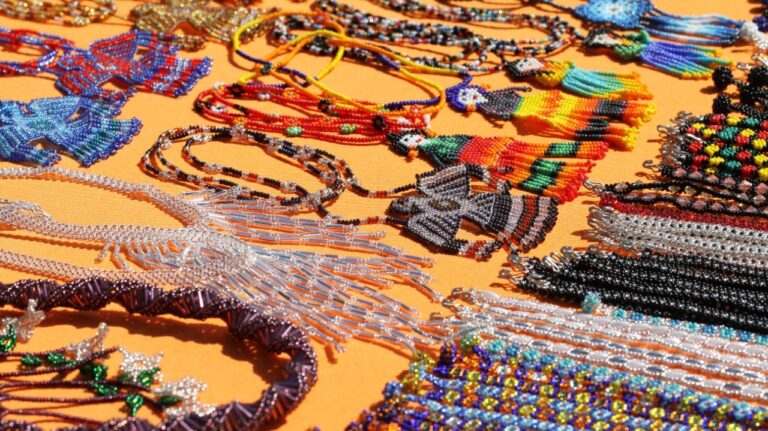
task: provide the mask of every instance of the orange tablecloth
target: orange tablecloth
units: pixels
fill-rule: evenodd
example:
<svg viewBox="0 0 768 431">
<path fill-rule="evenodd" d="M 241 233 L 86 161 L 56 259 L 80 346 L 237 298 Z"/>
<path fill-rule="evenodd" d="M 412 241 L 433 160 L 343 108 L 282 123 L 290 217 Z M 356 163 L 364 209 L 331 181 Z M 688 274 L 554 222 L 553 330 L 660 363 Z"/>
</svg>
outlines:
<svg viewBox="0 0 768 431">
<path fill-rule="evenodd" d="M 166 381 L 191 375 L 209 383 L 202 400 L 213 403 L 256 399 L 268 381 L 279 379 L 280 360 L 262 357 L 256 350 L 233 341 L 217 322 L 181 324 L 173 319 L 128 318 L 124 313 L 105 312 L 82 315 L 65 312 L 51 314 L 29 348 L 53 348 L 92 334 L 100 320 L 113 325 L 111 341 L 145 353 L 165 351 L 164 370 Z M 325 430 L 340 430 L 378 399 L 385 384 L 407 368 L 409 354 L 355 341 L 348 343 L 344 353 L 331 354 L 316 343 L 320 363 L 318 383 L 298 409 L 273 427 L 299 431 L 316 425 Z M 137 117 L 144 123 L 141 133 L 115 156 L 87 170 L 135 182 L 150 183 L 174 194 L 187 189 L 152 179 L 138 168 L 139 159 L 160 133 L 172 127 L 209 123 L 191 110 L 195 95 L 217 82 L 233 82 L 246 71 L 250 63 L 230 56 L 226 46 L 209 43 L 202 52 L 181 54 L 188 57 L 206 55 L 214 58 L 213 71 L 187 96 L 175 99 L 140 92 L 128 102 L 120 118 Z M 591 178 L 602 183 L 630 179 L 642 173 L 642 161 L 658 156 L 659 142 L 655 126 L 664 124 L 680 110 L 709 113 L 713 96 L 710 81 L 685 81 L 633 64 L 620 64 L 604 56 L 586 56 L 573 47 L 555 57 L 559 60 L 573 60 L 583 69 L 637 71 L 654 94 L 658 110 L 654 119 L 643 127 L 635 151 L 628 152 L 611 151 L 594 169 Z M 0 198 L 33 200 L 60 220 L 81 224 L 124 223 L 172 227 L 175 221 L 146 203 L 127 200 L 122 196 L 73 184 L 13 180 L 0 182 Z M 424 160 L 409 162 L 383 145 L 355 147 L 300 139 L 295 139 L 330 151 L 347 160 L 364 183 L 373 188 L 386 188 L 412 182 L 415 174 L 431 169 Z M 459 257 L 435 254 L 436 264 L 427 271 L 435 278 L 431 286 L 446 295 L 456 286 L 490 289 L 513 296 L 520 293 L 496 277 L 505 261 L 505 253 L 497 253 L 490 261 L 480 263 Z M 410 99 L 424 94 L 404 81 L 360 65 L 344 64 L 324 81 L 352 96 L 378 101 Z M 197 150 L 206 159 L 295 181 L 312 189 L 320 185 L 308 175 L 272 160 L 259 150 L 213 143 Z M 0 232 L 0 247 L 83 265 L 95 265 L 97 251 L 44 241 L 32 241 L 26 233 Z M 532 253 L 539 255 L 558 250 L 561 246 L 585 244 L 576 234 L 587 228 L 586 215 L 595 198 L 587 195 L 562 206 L 558 223 L 544 244 Z M 93 40 L 129 30 L 129 22 L 116 16 L 104 23 L 77 29 L 31 23 L 0 17 L 0 25 L 11 28 L 31 28 L 68 37 L 84 47 Z M 657 0 L 657 6 L 666 11 L 683 14 L 721 13 L 734 18 L 750 19 L 757 2 L 709 0 Z M 517 134 L 511 123 L 498 128 L 477 115 L 466 117 L 446 109 L 434 121 L 434 129 L 443 133 L 471 133 L 481 135 Z M 34 98 L 58 95 L 51 80 L 29 77 L 0 79 L 1 98 L 28 101 Z M 349 193 L 331 207 L 339 214 L 354 216 L 382 214 L 388 202 L 358 198 Z M 423 310 L 423 316 L 440 309 L 407 286 L 395 286 L 386 293 Z M 429 250 L 391 228 L 381 228 L 388 233 L 384 241 L 417 255 L 430 256 Z M 308 72 L 320 69 L 327 59 L 301 55 L 294 65 Z M 306 9 L 308 4 L 270 0 L 253 6 Z M 736 61 L 746 61 L 751 51 L 746 47 L 725 50 L 723 54 Z M 249 53 L 262 54 L 270 50 L 262 38 L 244 47 Z M 345 0 L 374 13 L 396 16 L 363 0 Z M 0 281 L 8 283 L 29 276 L 0 268 Z M 501 74 L 477 80 L 498 87 L 511 84 L 506 77 Z M 488 35 L 516 37 L 515 32 L 502 29 L 478 29 Z M 119 16 L 126 17 L 136 2 L 118 0 Z M 91 408 L 91 413 L 104 418 L 113 416 L 115 411 Z M 65 157 L 59 166 L 79 169 L 74 161 Z M 20 54 L 1 52 L 1 59 L 22 58 Z M 177 147 L 167 153 L 179 161 Z M 525 140 L 545 142 L 542 138 L 530 136 Z M 440 78 L 448 86 L 454 79 Z M 465 6 L 474 2 L 457 2 Z"/>
</svg>

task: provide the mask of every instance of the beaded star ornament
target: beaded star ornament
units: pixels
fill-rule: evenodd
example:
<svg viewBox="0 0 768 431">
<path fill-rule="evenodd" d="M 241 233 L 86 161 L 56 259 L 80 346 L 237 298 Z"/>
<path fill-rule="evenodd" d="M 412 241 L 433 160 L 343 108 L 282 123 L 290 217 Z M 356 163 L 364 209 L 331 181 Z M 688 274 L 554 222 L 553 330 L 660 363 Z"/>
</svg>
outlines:
<svg viewBox="0 0 768 431">
<path fill-rule="evenodd" d="M 37 279 L 0 285 L 0 303 L 20 308 L 29 303 L 23 317 L 4 319 L 0 362 L 19 364 L 19 371 L 3 373 L 3 415 L 0 425 L 3 429 L 41 431 L 40 421 L 68 424 L 67 429 L 110 431 L 126 430 L 145 431 L 160 429 L 172 431 L 205 430 L 215 431 L 257 429 L 282 417 L 298 405 L 317 380 L 317 359 L 306 335 L 297 327 L 281 319 L 267 316 L 257 307 L 209 289 L 192 288 L 169 290 L 129 280 L 111 282 L 103 279 L 81 279 L 65 284 Z M 187 321 L 221 319 L 229 333 L 239 342 L 257 347 L 264 354 L 289 356 L 278 378 L 252 402 L 233 401 L 217 406 L 202 403 L 198 397 L 207 386 L 191 377 L 165 383 L 159 367 L 163 354 L 150 355 L 128 351 L 120 347 L 104 347 L 107 327 L 102 324 L 96 336 L 55 350 L 27 353 L 12 351 L 13 343 L 30 337 L 32 326 L 44 316 L 35 306 L 46 311 L 65 309 L 86 312 L 100 311 L 110 305 L 119 305 L 129 314 L 150 317 L 168 315 Z M 67 408 L 85 405 L 122 405 L 127 416 L 103 421 L 67 413 Z M 107 357 L 116 353 L 122 356 L 117 373 L 110 373 Z M 57 390 L 57 397 L 23 396 L 23 390 L 34 390 L 36 394 L 49 389 Z M 149 421 L 146 413 L 136 416 L 140 410 L 150 410 L 163 421 L 154 424 Z M 92 393 L 87 397 L 61 396 L 64 390 Z M 30 415 L 37 420 L 25 422 Z"/>
<path fill-rule="evenodd" d="M 539 351 L 536 347 L 528 348 L 500 339 L 485 341 L 468 336 L 457 343 L 444 345 L 437 360 L 425 355 L 418 356 L 400 380 L 389 383 L 384 391 L 385 399 L 370 412 L 363 412 L 360 420 L 349 424 L 346 431 L 379 430 L 433 430 L 466 429 L 518 430 L 522 429 L 551 430 L 670 430 L 700 427 L 716 430 L 759 429 L 765 426 L 768 414 L 765 408 L 692 390 L 682 386 L 590 364 L 586 362 Z"/>
<path fill-rule="evenodd" d="M 466 164 L 455 165 L 418 175 L 415 184 L 409 184 L 383 191 L 364 188 L 347 163 L 323 150 L 295 144 L 241 128 L 209 127 L 200 126 L 184 129 L 175 129 L 163 134 L 142 160 L 143 169 L 152 176 L 197 188 L 227 191 L 245 198 L 270 200 L 287 212 L 316 211 L 327 220 L 343 225 L 388 224 L 404 228 L 412 236 L 442 252 L 486 260 L 495 251 L 503 247 L 513 252 L 527 251 L 541 243 L 553 226 L 557 216 L 556 202 L 552 199 L 511 195 L 505 183 L 490 189 L 474 179 L 483 179 L 484 173 Z M 273 157 L 302 169 L 319 179 L 326 186 L 318 191 L 311 191 L 291 181 L 283 181 L 255 173 L 204 161 L 193 153 L 193 148 L 214 140 L 263 148 Z M 388 208 L 389 215 L 347 219 L 332 213 L 327 207 L 347 189 L 364 197 L 393 199 Z M 183 142 L 182 157 L 202 173 L 190 173 L 170 161 L 163 153 L 174 142 Z M 466 240 L 459 237 L 463 222 L 471 223 L 484 234 L 492 236 L 494 240 Z M 239 184 L 234 179 L 247 183 L 255 183 L 279 190 L 282 194 L 274 195 Z"/>
<path fill-rule="evenodd" d="M 224 43 L 229 43 L 233 34 L 241 25 L 254 19 L 263 13 L 262 9 L 245 7 L 213 6 L 209 0 L 165 0 L 160 3 L 146 3 L 138 5 L 131 10 L 130 17 L 135 21 L 134 28 L 138 30 L 170 34 L 179 29 L 183 31 L 191 28 L 194 34 L 185 34 L 174 39 L 174 43 L 183 49 L 193 51 L 202 49 L 208 40 Z M 247 40 L 253 36 L 252 31 L 241 36 Z"/>
<path fill-rule="evenodd" d="M 418 329 L 416 311 L 378 291 L 382 287 L 398 284 L 413 286 L 433 300 L 441 297 L 426 285 L 429 277 L 419 269 L 431 263 L 428 259 L 411 256 L 377 241 L 381 234 L 359 232 L 352 227 L 323 220 L 310 220 L 285 216 L 291 210 L 270 199 L 242 199 L 236 190 L 220 192 L 203 191 L 180 197 L 169 195 L 151 186 L 128 183 L 112 178 L 56 168 L 17 168 L 0 170 L 0 179 L 22 178 L 44 180 L 62 180 L 106 189 L 123 195 L 147 199 L 183 223 L 180 228 L 159 228 L 133 225 L 81 226 L 58 221 L 35 204 L 22 201 L 0 202 L 0 222 L 5 228 L 33 232 L 49 238 L 58 238 L 103 247 L 98 260 L 108 259 L 116 264 L 117 270 L 90 268 L 0 249 L 0 266 L 66 280 L 87 277 L 100 277 L 110 280 L 129 279 L 161 285 L 211 287 L 258 304 L 266 315 L 282 316 L 306 328 L 309 334 L 329 345 L 338 344 L 351 337 L 405 347 L 429 344 L 430 338 Z M 341 255 L 276 248 L 271 244 L 296 245 L 343 249 L 349 254 Z"/>
<path fill-rule="evenodd" d="M 54 149 L 38 146 L 41 140 L 54 146 L 65 154 L 74 158 L 83 166 L 89 166 L 112 155 L 131 140 L 140 131 L 141 122 L 135 118 L 124 120 L 115 118 L 120 112 L 120 103 L 104 104 L 84 97 L 70 96 L 68 97 L 37 99 L 27 103 L 15 101 L 0 101 L 0 159 L 12 162 L 48 166 L 53 165 L 61 159 L 59 153 Z"/>
<path fill-rule="evenodd" d="M 0 29 L 0 43 L 14 50 L 25 47 L 41 51 L 41 56 L 36 60 L 24 62 L 0 62 L 0 70 L 3 74 L 26 75 L 53 74 L 56 78 L 56 87 L 66 95 L 76 95 L 112 101 L 126 98 L 138 90 L 174 97 L 185 94 L 204 76 L 210 72 L 211 58 L 193 59 L 182 59 L 177 56 L 178 47 L 173 44 L 174 36 L 135 31 L 93 42 L 87 50 L 75 47 L 71 41 L 42 33 L 23 30 Z M 109 89 L 103 86 L 114 79 L 126 84 L 126 89 Z"/>
<path fill-rule="evenodd" d="M 13 18 L 43 22 L 51 22 L 64 25 L 81 26 L 103 21 L 112 16 L 116 13 L 117 7 L 112 0 L 88 0 L 84 1 L 66 0 L 40 1 L 30 2 L 22 0 L 3 0 L 0 4 L 0 13 Z"/>
</svg>

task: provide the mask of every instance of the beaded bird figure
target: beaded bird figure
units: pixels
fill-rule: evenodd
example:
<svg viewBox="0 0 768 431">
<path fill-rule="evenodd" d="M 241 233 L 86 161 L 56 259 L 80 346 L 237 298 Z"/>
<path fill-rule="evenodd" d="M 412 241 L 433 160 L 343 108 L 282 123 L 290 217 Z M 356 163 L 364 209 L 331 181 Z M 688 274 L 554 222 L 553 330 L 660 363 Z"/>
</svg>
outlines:
<svg viewBox="0 0 768 431">
<path fill-rule="evenodd" d="M 417 130 L 387 135 L 394 150 L 413 157 L 418 153 L 424 154 L 438 167 L 459 163 L 468 164 L 480 168 L 485 178 L 503 182 L 509 182 L 511 186 L 536 194 L 554 198 L 561 202 L 567 202 L 573 200 L 592 166 L 591 160 L 603 158 L 608 148 L 606 142 L 568 142 L 548 144 L 528 144 L 507 136 L 493 137 L 483 137 L 467 135 L 448 135 L 430 136 Z M 550 160 L 564 158 L 585 159 L 580 162 L 556 160 Z"/>
<path fill-rule="evenodd" d="M 133 138 L 140 131 L 141 123 L 136 117 L 126 120 L 115 119 L 120 111 L 120 106 L 115 104 L 106 105 L 83 97 L 69 96 L 65 97 L 36 99 L 28 103 L 13 101 L 0 101 L 0 160 L 44 166 L 53 165 L 61 159 L 59 155 L 54 149 L 42 148 L 34 144 L 42 140 L 61 149 L 74 158 L 83 166 L 89 166 L 100 160 L 108 158 Z"/>
<path fill-rule="evenodd" d="M 527 251 L 541 243 L 554 225 L 558 214 L 557 203 L 552 199 L 529 196 L 511 196 L 506 188 L 495 192 L 485 192 L 471 193 L 470 168 L 466 165 L 454 165 L 417 176 L 416 189 L 420 194 L 398 198 L 389 205 L 389 212 L 408 216 L 403 222 L 406 230 L 421 239 L 447 252 L 480 260 L 489 258 L 493 252 L 503 247 L 511 247 L 516 250 Z M 496 236 L 496 240 L 468 240 L 456 238 L 464 219 L 481 228 L 486 233 Z"/>
<path fill-rule="evenodd" d="M 569 139 L 577 141 L 605 141 L 621 149 L 630 149 L 634 147 L 638 131 L 636 127 L 648 121 L 655 111 L 655 105 L 638 101 L 590 99 L 577 97 L 555 90 L 538 92 L 524 96 L 519 92 L 520 88 L 511 87 L 495 90 L 490 90 L 474 85 L 469 85 L 467 80 L 446 90 L 448 102 L 454 109 L 464 112 L 478 111 L 489 119 L 504 121 L 513 121 L 521 132 Z"/>
</svg>

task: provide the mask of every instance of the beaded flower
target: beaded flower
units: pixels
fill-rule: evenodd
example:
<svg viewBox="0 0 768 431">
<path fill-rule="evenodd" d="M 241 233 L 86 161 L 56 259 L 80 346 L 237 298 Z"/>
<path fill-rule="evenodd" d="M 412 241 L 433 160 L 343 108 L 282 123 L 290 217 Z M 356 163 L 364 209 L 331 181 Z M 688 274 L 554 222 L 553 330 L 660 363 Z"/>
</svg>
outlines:
<svg viewBox="0 0 768 431">
<path fill-rule="evenodd" d="M 652 11 L 654 8 L 650 1 L 646 0 L 589 0 L 588 2 L 575 8 L 574 14 L 593 23 L 608 23 L 616 26 L 622 29 L 637 29 L 641 24 L 640 20 L 642 16 Z"/>
<path fill-rule="evenodd" d="M 56 147 L 79 162 L 82 166 L 89 166 L 112 155 L 134 137 L 140 131 L 141 122 L 135 118 L 124 120 L 114 118 L 120 113 L 120 103 L 107 105 L 83 97 L 69 96 L 65 97 L 36 99 L 28 103 L 13 101 L 0 101 L 0 159 L 12 162 L 48 166 L 52 165 L 60 160 L 60 154 L 55 150 L 37 145 L 41 140 Z"/>
</svg>

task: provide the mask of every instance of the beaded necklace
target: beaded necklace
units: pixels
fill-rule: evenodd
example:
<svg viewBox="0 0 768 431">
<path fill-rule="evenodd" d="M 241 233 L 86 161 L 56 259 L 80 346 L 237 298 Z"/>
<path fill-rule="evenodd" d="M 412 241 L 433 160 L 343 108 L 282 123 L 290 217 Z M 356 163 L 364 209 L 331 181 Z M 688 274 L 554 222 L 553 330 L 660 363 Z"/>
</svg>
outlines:
<svg viewBox="0 0 768 431">
<path fill-rule="evenodd" d="M 305 327 L 310 335 L 328 344 L 337 343 L 352 337 L 406 347 L 429 344 L 429 336 L 417 329 L 415 310 L 378 292 L 378 288 L 398 283 L 414 286 L 434 300 L 440 296 L 425 285 L 429 279 L 419 268 L 430 263 L 427 259 L 413 257 L 373 240 L 371 234 L 359 233 L 347 226 L 284 216 L 285 209 L 266 200 L 242 200 L 232 193 L 197 192 L 184 199 L 166 194 L 150 186 L 133 184 L 110 178 L 55 168 L 43 169 L 18 168 L 0 170 L 1 178 L 58 179 L 102 188 L 130 196 L 141 196 L 184 223 L 182 228 L 159 228 L 127 225 L 105 226 L 79 226 L 56 221 L 37 205 L 21 201 L 0 203 L 0 218 L 6 227 L 34 232 L 47 237 L 60 238 L 103 246 L 100 259 L 110 258 L 119 265 L 117 270 L 87 268 L 0 249 L 0 264 L 13 269 L 64 279 L 99 277 L 111 280 L 130 278 L 139 281 L 163 285 L 212 287 L 260 304 L 265 314 L 282 316 Z M 343 256 L 264 247 L 260 245 L 273 243 L 342 248 L 365 256 Z"/>
<path fill-rule="evenodd" d="M 480 175 L 467 165 L 458 165 L 435 171 L 417 175 L 416 182 L 384 191 L 374 191 L 364 188 L 347 163 L 327 152 L 306 146 L 301 146 L 241 128 L 209 127 L 198 126 L 185 129 L 175 129 L 161 135 L 156 144 L 145 155 L 142 162 L 145 171 L 156 177 L 200 188 L 219 190 L 230 190 L 242 197 L 263 199 L 290 212 L 315 210 L 326 219 L 342 225 L 387 224 L 401 227 L 424 243 L 444 252 L 480 259 L 487 259 L 495 251 L 503 247 L 517 251 L 526 251 L 538 245 L 552 228 L 557 216 L 556 203 L 550 199 L 511 195 L 503 185 L 494 191 L 474 192 L 471 179 Z M 311 192 L 292 182 L 282 181 L 249 172 L 205 162 L 191 153 L 192 147 L 212 140 L 257 146 L 283 161 L 293 164 L 318 178 L 326 187 L 317 192 Z M 393 199 L 388 210 L 390 215 L 347 219 L 330 214 L 325 206 L 340 196 L 347 188 L 364 197 Z M 185 142 L 182 151 L 185 160 L 208 175 L 189 174 L 167 160 L 162 152 L 175 142 Z M 231 180 L 214 178 L 211 174 L 222 174 L 297 195 L 292 197 L 276 196 L 241 186 Z M 457 237 L 464 220 L 473 223 L 485 233 L 497 238 L 491 241 L 483 240 L 468 241 Z"/>
<path fill-rule="evenodd" d="M 542 40 L 520 39 L 505 40 L 483 37 L 464 27 L 442 24 L 421 23 L 408 20 L 397 20 L 368 13 L 348 5 L 338 3 L 334 0 L 316 0 L 311 7 L 315 10 L 330 15 L 344 27 L 345 33 L 351 37 L 369 40 L 377 44 L 386 43 L 393 50 L 405 44 L 416 47 L 425 45 L 456 46 L 462 49 L 460 53 L 441 57 L 426 55 L 408 57 L 415 61 L 430 66 L 467 72 L 490 73 L 504 69 L 514 81 L 529 80 L 547 88 L 557 87 L 580 96 L 613 99 L 650 99 L 652 96 L 644 85 L 638 81 L 636 73 L 598 72 L 580 69 L 569 62 L 558 62 L 535 57 L 553 54 L 559 50 L 567 48 L 578 35 L 577 31 L 558 17 L 520 14 L 516 24 L 520 27 L 531 28 L 551 33 L 547 38 Z M 327 20 L 320 22 L 310 17 L 292 15 L 275 20 L 268 35 L 273 43 L 279 45 L 287 43 L 294 37 L 290 30 L 318 30 Z M 337 49 L 321 40 L 311 46 L 313 52 L 331 56 Z M 359 49 L 345 54 L 358 61 L 377 61 Z M 499 58 L 500 64 L 489 64 L 491 54 Z M 525 58 L 510 62 L 505 59 L 509 56 Z"/>
<path fill-rule="evenodd" d="M 0 356 L 7 360 L 18 358 L 23 367 L 18 373 L 29 375 L 61 372 L 60 377 L 45 381 L 15 383 L 15 389 L 44 386 L 74 389 L 81 388 L 96 392 L 93 398 L 74 400 L 75 404 L 86 402 L 123 402 L 132 414 L 128 417 L 108 420 L 102 423 L 92 419 L 59 413 L 51 407 L 28 412 L 36 416 L 45 416 L 77 426 L 103 430 L 148 430 L 158 427 L 174 431 L 194 429 L 224 430 L 231 429 L 256 429 L 283 416 L 298 405 L 317 380 L 317 358 L 305 334 L 295 326 L 281 319 L 266 315 L 258 308 L 212 290 L 194 288 L 167 290 L 129 280 L 111 282 L 103 279 L 82 279 L 61 285 L 45 280 L 24 280 L 11 284 L 0 284 L 1 304 L 22 308 L 29 304 L 27 311 L 20 319 L 4 319 L 4 327 L 13 329 L 16 334 L 4 331 L 3 346 L 10 347 L 16 338 L 23 339 L 31 335 L 31 327 L 43 314 L 33 309 L 36 303 L 41 310 L 72 309 L 83 311 L 100 310 L 111 304 L 120 304 L 128 313 L 146 316 L 171 315 L 178 318 L 198 320 L 221 319 L 231 334 L 241 342 L 252 342 L 271 354 L 287 354 L 291 360 L 283 369 L 284 379 L 271 384 L 258 400 L 249 403 L 234 401 L 215 407 L 200 403 L 197 396 L 206 386 L 191 378 L 165 383 L 149 392 L 148 385 L 161 379 L 158 366 L 162 354 L 151 356 L 103 346 L 103 337 L 107 333 L 101 327 L 98 335 L 81 343 L 73 343 L 65 348 L 36 354 L 25 354 L 4 349 Z M 98 360 L 113 352 L 120 352 L 124 357 L 120 369 L 123 376 L 116 381 L 107 378 L 107 367 Z M 162 424 L 154 425 L 134 415 L 143 405 L 162 408 L 167 417 Z M 3 428 L 36 431 L 42 430 L 35 424 L 8 419 L 5 415 L 0 423 Z M 64 375 L 79 370 L 81 375 L 75 380 L 63 380 Z M 10 416 L 23 414 L 24 410 L 3 409 Z M 65 400 L 49 398 L 44 402 L 62 404 Z"/>
<path fill-rule="evenodd" d="M 73 26 L 84 26 L 89 24 L 103 21 L 112 16 L 116 13 L 117 7 L 112 0 L 89 0 L 85 1 L 73 0 L 60 0 L 31 2 L 16 0 L 3 0 L 0 4 L 0 13 L 10 17 L 32 21 L 47 22 L 51 21 L 58 24 Z"/>
<path fill-rule="evenodd" d="M 572 12 L 581 18 L 591 21 L 609 22 L 619 29 L 639 29 L 637 33 L 620 34 L 605 28 L 593 29 L 585 38 L 578 35 L 584 48 L 597 51 L 605 49 L 612 51 L 623 60 L 637 60 L 655 69 L 681 78 L 692 79 L 709 77 L 714 68 L 721 64 L 730 64 L 728 60 L 720 59 L 717 50 L 697 45 L 731 45 L 740 38 L 759 46 L 766 44 L 766 37 L 760 33 L 755 25 L 717 16 L 691 17 L 682 25 L 678 22 L 685 17 L 652 12 L 664 18 L 654 17 L 651 21 L 658 23 L 660 27 L 649 26 L 648 29 L 640 26 L 640 17 L 655 10 L 648 0 L 621 2 L 613 0 L 593 0 L 575 9 L 560 6 L 549 0 L 533 0 L 525 3 L 542 3 L 552 5 Z M 512 9 L 449 7 L 426 5 L 416 0 L 373 0 L 374 4 L 412 16 L 466 23 L 509 23 L 516 14 Z M 685 44 L 652 40 L 649 31 L 659 36 L 683 42 Z"/>
<path fill-rule="evenodd" d="M 483 341 L 469 336 L 457 344 L 444 346 L 438 360 L 423 355 L 415 359 L 402 380 L 388 384 L 384 392 L 385 400 L 371 413 L 363 412 L 360 422 L 354 422 L 347 427 L 348 431 L 392 429 L 559 429 L 568 431 L 580 429 L 608 430 L 635 429 L 669 430 L 700 426 L 715 430 L 758 428 L 764 425 L 768 413 L 765 409 L 693 391 L 683 387 L 591 365 L 507 343 L 502 340 Z"/>
<path fill-rule="evenodd" d="M 560 254 L 543 259 L 531 258 L 522 260 L 523 277 L 505 273 L 518 287 L 533 292 L 581 303 L 588 294 L 598 294 L 604 303 L 656 316 L 731 327 L 763 334 L 768 333 L 768 321 L 765 317 L 764 269 L 750 265 L 737 253 L 731 253 L 733 260 L 722 259 L 727 250 L 717 257 L 710 257 L 692 253 L 684 254 L 660 254 L 653 252 L 640 252 L 635 257 L 592 250 L 578 253 L 565 250 Z"/>
<path fill-rule="evenodd" d="M 134 28 L 143 31 L 150 31 L 162 33 L 173 33 L 176 29 L 187 30 L 192 29 L 191 33 L 178 36 L 175 42 L 181 49 L 192 51 L 202 49 L 208 40 L 223 43 L 230 43 L 233 34 L 241 25 L 254 19 L 265 12 L 261 9 L 245 7 L 213 6 L 209 0 L 165 0 L 160 3 L 147 3 L 136 6 L 130 11 L 130 18 L 135 21 Z M 249 39 L 255 35 L 250 33 L 242 35 L 243 39 Z"/>
<path fill-rule="evenodd" d="M 74 158 L 83 166 L 89 166 L 112 155 L 130 141 L 140 130 L 141 122 L 135 118 L 124 120 L 117 119 L 122 104 L 120 100 L 108 105 L 83 97 L 67 96 L 58 98 L 35 99 L 28 103 L 13 101 L 0 101 L 0 160 L 44 166 L 50 166 L 60 161 L 60 153 L 53 149 L 43 148 L 37 145 L 42 139 Z"/>
<path fill-rule="evenodd" d="M 41 51 L 41 56 L 35 60 L 23 62 L 0 61 L 0 75 L 31 75 L 52 74 L 56 79 L 56 87 L 65 95 L 76 95 L 108 101 L 123 101 L 137 90 L 173 97 L 177 97 L 187 93 L 204 76 L 210 72 L 211 58 L 185 59 L 177 57 L 178 48 L 173 44 L 174 36 L 144 32 L 130 32 L 92 42 L 87 50 L 75 47 L 73 42 L 54 36 L 27 30 L 11 30 L 0 28 L 0 43 L 14 50 L 26 47 Z M 107 89 L 102 85 L 116 78 L 128 85 L 125 90 Z"/>
</svg>

